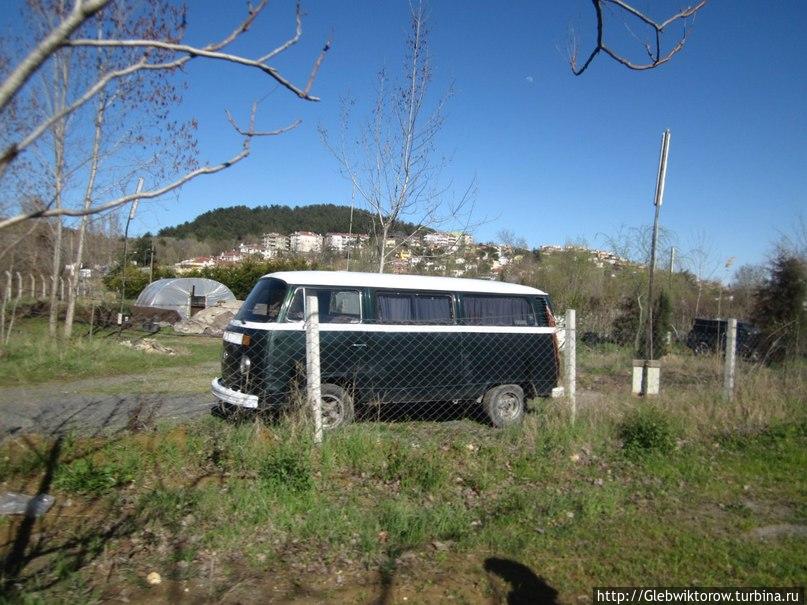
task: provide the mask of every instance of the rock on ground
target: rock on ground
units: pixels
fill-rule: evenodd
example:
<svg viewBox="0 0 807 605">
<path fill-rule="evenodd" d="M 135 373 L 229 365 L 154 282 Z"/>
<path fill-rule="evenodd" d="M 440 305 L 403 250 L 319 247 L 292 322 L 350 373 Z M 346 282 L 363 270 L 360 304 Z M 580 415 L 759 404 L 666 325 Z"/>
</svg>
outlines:
<svg viewBox="0 0 807 605">
<path fill-rule="evenodd" d="M 229 323 L 238 311 L 243 301 L 236 301 L 220 301 L 214 306 L 202 310 L 192 317 L 184 320 L 174 325 L 174 329 L 177 333 L 194 335 L 199 334 L 214 336 L 221 336 Z"/>
</svg>

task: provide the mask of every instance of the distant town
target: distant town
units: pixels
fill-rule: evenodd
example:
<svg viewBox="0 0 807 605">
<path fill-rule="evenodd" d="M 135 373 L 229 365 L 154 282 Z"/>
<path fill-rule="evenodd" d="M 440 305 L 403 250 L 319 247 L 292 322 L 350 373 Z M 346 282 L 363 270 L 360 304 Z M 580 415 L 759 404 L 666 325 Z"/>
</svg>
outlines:
<svg viewBox="0 0 807 605">
<path fill-rule="evenodd" d="M 597 267 L 628 265 L 629 261 L 611 252 L 572 245 L 544 245 L 532 251 L 504 243 L 476 243 L 472 235 L 462 232 L 435 232 L 391 237 L 386 241 L 386 252 L 389 257 L 388 271 L 396 273 L 433 272 L 459 277 L 468 275 L 496 277 L 507 265 L 522 258 L 527 254 L 549 255 L 553 253 L 574 250 L 585 253 Z M 333 232 L 320 234 L 309 231 L 296 231 L 287 235 L 276 232 L 265 233 L 256 241 L 240 243 L 237 247 L 212 256 L 199 256 L 183 260 L 173 265 L 176 272 L 180 274 L 210 267 L 231 265 L 251 259 L 267 260 L 276 258 L 305 257 L 327 254 L 337 257 L 360 257 L 373 247 L 370 234 Z"/>
</svg>

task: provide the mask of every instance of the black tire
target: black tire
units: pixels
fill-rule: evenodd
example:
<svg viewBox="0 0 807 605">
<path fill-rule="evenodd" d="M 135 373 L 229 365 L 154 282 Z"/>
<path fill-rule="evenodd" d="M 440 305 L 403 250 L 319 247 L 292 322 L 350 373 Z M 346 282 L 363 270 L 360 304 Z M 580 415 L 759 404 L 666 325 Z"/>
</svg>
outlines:
<svg viewBox="0 0 807 605">
<path fill-rule="evenodd" d="M 323 430 L 332 430 L 353 422 L 355 414 L 353 399 L 346 389 L 338 385 L 327 383 L 321 385 L 321 394 L 322 424 Z"/>
<path fill-rule="evenodd" d="M 507 384 L 494 387 L 487 391 L 483 398 L 483 408 L 492 425 L 498 428 L 513 426 L 520 424 L 523 420 L 525 413 L 525 403 L 523 390 L 520 386 L 512 384 Z"/>
</svg>

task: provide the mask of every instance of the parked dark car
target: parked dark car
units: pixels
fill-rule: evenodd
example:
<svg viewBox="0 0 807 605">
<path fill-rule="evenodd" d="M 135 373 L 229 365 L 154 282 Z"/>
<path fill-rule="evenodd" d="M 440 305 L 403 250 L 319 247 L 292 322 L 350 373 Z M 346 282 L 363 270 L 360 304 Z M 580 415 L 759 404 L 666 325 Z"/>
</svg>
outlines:
<svg viewBox="0 0 807 605">
<path fill-rule="evenodd" d="M 713 319 L 699 318 L 694 320 L 694 324 L 687 336 L 686 344 L 694 353 L 699 355 L 725 351 L 728 326 L 728 320 L 720 319 Z M 737 321 L 737 351 L 741 356 L 752 359 L 755 355 L 758 338 L 758 330 L 754 325 L 748 322 Z"/>
</svg>

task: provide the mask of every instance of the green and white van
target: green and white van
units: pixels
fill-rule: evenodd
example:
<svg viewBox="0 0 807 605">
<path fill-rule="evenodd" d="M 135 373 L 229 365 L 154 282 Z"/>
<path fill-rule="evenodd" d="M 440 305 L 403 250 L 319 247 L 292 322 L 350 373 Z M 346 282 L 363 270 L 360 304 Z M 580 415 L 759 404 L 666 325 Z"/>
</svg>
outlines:
<svg viewBox="0 0 807 605">
<path fill-rule="evenodd" d="M 559 362 L 553 315 L 547 293 L 527 286 L 487 280 L 352 272 L 296 271 L 267 274 L 259 280 L 224 334 L 221 376 L 212 382 L 213 395 L 226 406 L 263 409 L 286 405 L 305 389 L 305 296 L 317 295 L 319 315 L 323 426 L 329 429 L 353 421 L 356 406 L 406 402 L 448 406 L 471 401 L 478 401 L 495 427 L 520 423 L 525 411 L 525 399 L 550 395 L 559 378 Z"/>
</svg>

